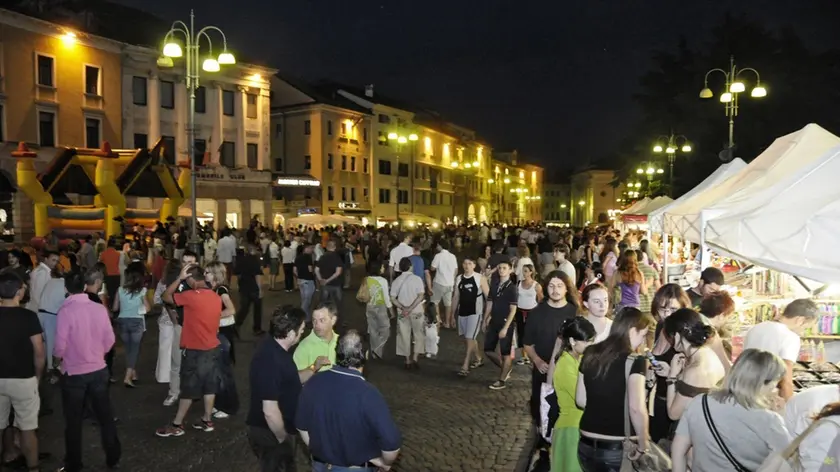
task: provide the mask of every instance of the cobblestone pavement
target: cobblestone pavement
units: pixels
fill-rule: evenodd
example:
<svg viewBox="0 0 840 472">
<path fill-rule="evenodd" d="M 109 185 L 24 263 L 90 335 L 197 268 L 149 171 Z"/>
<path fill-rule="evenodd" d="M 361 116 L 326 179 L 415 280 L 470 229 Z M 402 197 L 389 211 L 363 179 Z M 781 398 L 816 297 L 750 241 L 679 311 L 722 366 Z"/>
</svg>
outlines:
<svg viewBox="0 0 840 472">
<path fill-rule="evenodd" d="M 441 335 L 438 359 L 423 359 L 420 371 L 404 371 L 401 359 L 395 356 L 393 329 L 384 360 L 372 362 L 365 375 L 383 393 L 403 434 L 403 447 L 398 461 L 392 469 L 399 472 L 498 471 L 515 471 L 528 443 L 529 421 L 527 411 L 529 373 L 526 367 L 516 367 L 506 390 L 492 391 L 487 388 L 498 375 L 498 370 L 489 363 L 464 379 L 456 376 L 463 354 L 463 345 L 454 331 L 446 330 Z M 244 423 L 248 402 L 248 363 L 256 342 L 247 334 L 236 346 L 239 363 L 235 368 L 242 407 L 238 414 L 228 419 L 216 421 L 216 430 L 211 434 L 190 430 L 181 438 L 161 439 L 153 434 L 155 429 L 171 421 L 176 408 L 161 406 L 168 387 L 154 382 L 154 371 L 157 353 L 157 325 L 150 317 L 138 369 L 140 380 L 139 389 L 124 389 L 120 382 L 112 387 L 112 401 L 119 420 L 118 427 L 123 449 L 122 470 L 133 472 L 204 471 L 258 471 L 246 437 Z M 40 435 L 41 449 L 52 454 L 41 470 L 56 470 L 63 456 L 63 422 L 60 406 L 60 394 L 56 391 L 51 396 L 55 414 L 42 418 Z M 87 423 L 84 430 L 84 458 L 87 471 L 104 470 L 104 457 L 95 425 Z M 355 291 L 347 290 L 344 295 L 339 331 L 349 328 L 365 329 L 364 310 L 354 299 Z M 297 293 L 266 292 L 264 320 L 275 305 L 298 302 Z M 187 423 L 197 420 L 201 407 L 195 404 L 186 418 Z M 118 350 L 115 375 L 119 380 L 123 362 L 122 351 Z M 299 463 L 302 470 L 307 470 L 305 453 L 301 450 Z"/>
</svg>

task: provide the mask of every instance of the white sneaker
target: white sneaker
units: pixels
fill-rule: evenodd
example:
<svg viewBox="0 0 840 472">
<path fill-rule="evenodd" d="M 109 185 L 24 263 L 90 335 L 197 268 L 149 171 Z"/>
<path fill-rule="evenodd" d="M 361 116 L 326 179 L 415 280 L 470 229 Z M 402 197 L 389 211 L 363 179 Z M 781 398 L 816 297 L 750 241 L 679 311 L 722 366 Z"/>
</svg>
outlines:
<svg viewBox="0 0 840 472">
<path fill-rule="evenodd" d="M 229 418 L 230 415 L 222 411 L 218 410 L 214 408 L 213 411 L 212 416 L 217 419 L 225 419 Z"/>
<path fill-rule="evenodd" d="M 164 401 L 163 404 L 165 406 L 172 406 L 177 400 L 178 402 L 179 397 L 174 395 L 168 395 Z"/>
</svg>

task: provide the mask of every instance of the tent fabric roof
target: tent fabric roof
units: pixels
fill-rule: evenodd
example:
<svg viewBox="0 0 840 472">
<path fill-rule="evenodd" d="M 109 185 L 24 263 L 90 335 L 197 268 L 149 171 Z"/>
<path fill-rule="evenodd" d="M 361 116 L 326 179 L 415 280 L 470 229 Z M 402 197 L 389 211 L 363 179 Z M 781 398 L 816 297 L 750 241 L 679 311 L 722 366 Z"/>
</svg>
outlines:
<svg viewBox="0 0 840 472">
<path fill-rule="evenodd" d="M 826 283 L 840 283 L 840 252 L 832 249 L 837 248 L 840 231 L 840 188 L 837 184 L 837 177 L 840 173 L 840 144 L 800 169 L 780 179 L 773 185 L 753 194 L 748 200 L 742 201 L 724 215 L 709 221 L 707 227 L 708 242 L 716 251 L 742 259 L 767 268 Z"/>
<path fill-rule="evenodd" d="M 809 124 L 800 130 L 778 138 L 746 167 L 726 181 L 709 188 L 700 195 L 668 210 L 666 218 L 666 227 L 690 241 L 700 244 L 702 228 L 709 219 L 722 215 L 742 201 L 749 199 L 752 194 L 768 187 L 818 158 L 834 146 L 840 145 L 840 139 L 816 124 Z"/>
<path fill-rule="evenodd" d="M 643 206 L 628 214 L 644 215 L 648 215 L 656 210 L 665 206 L 673 202 L 674 200 L 667 196 L 658 196 Z"/>
<path fill-rule="evenodd" d="M 735 158 L 733 161 L 723 164 L 699 184 L 691 190 L 680 197 L 670 204 L 664 206 L 648 214 L 648 221 L 653 231 L 670 231 L 665 226 L 665 216 L 672 208 L 676 208 L 681 204 L 693 198 L 708 189 L 722 182 L 748 165 L 740 158 Z"/>
<path fill-rule="evenodd" d="M 645 197 L 642 199 L 637 201 L 632 205 L 622 212 L 622 214 L 636 214 L 636 210 L 637 210 L 645 206 L 651 202 L 651 198 Z"/>
</svg>

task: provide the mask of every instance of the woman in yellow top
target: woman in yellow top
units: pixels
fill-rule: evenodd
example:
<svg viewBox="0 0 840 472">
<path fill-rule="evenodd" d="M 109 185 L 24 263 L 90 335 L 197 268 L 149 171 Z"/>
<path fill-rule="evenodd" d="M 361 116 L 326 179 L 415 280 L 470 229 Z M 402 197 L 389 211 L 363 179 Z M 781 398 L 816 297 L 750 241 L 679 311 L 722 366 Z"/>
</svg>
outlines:
<svg viewBox="0 0 840 472">
<path fill-rule="evenodd" d="M 551 438 L 551 472 L 581 472 L 577 451 L 580 433 L 579 426 L 583 411 L 577 407 L 575 400 L 579 366 L 582 353 L 593 341 L 596 335 L 596 331 L 593 325 L 582 316 L 565 320 L 558 331 L 558 336 L 549 366 L 548 377 L 552 379 L 559 409 L 559 414 L 554 426 Z"/>
</svg>

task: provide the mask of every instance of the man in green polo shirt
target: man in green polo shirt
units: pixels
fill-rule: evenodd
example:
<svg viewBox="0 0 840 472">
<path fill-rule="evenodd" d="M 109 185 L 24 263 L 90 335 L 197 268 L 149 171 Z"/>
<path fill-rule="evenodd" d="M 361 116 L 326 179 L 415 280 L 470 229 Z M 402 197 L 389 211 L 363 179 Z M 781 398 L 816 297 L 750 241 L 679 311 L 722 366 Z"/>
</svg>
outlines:
<svg viewBox="0 0 840 472">
<path fill-rule="evenodd" d="M 320 304 L 312 313 L 313 328 L 310 334 L 300 342 L 294 354 L 294 361 L 299 371 L 301 383 L 304 383 L 317 372 L 327 370 L 335 363 L 338 335 L 332 330 L 337 320 L 337 308 L 331 304 Z"/>
</svg>

